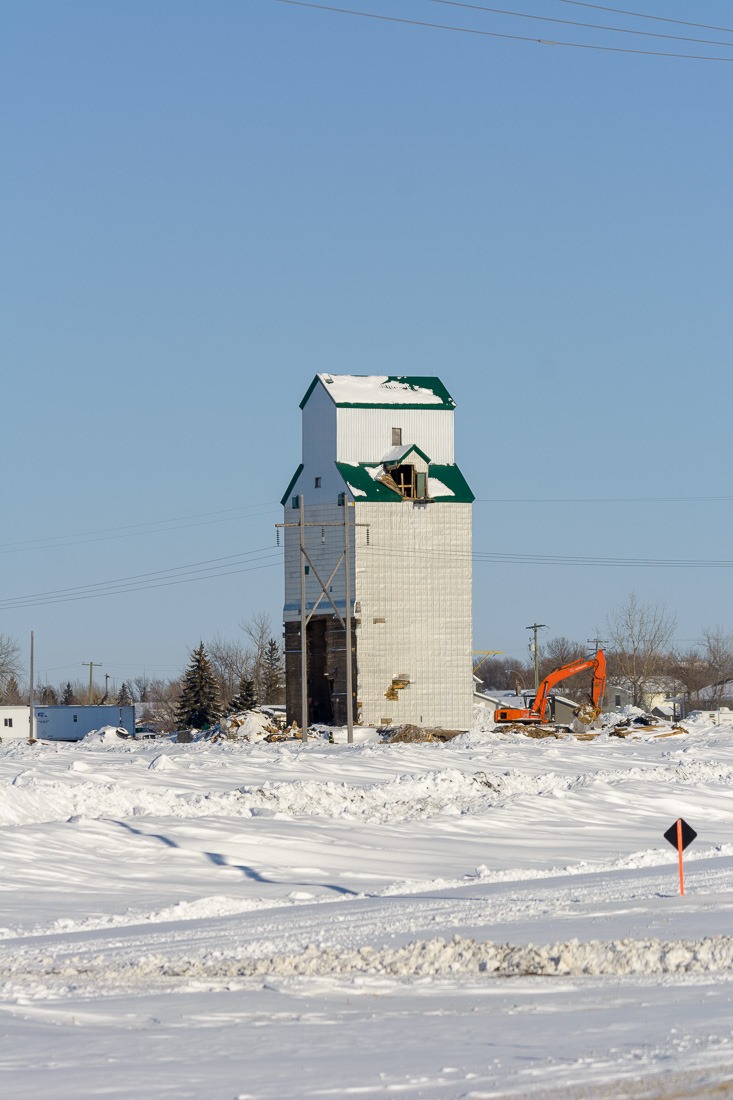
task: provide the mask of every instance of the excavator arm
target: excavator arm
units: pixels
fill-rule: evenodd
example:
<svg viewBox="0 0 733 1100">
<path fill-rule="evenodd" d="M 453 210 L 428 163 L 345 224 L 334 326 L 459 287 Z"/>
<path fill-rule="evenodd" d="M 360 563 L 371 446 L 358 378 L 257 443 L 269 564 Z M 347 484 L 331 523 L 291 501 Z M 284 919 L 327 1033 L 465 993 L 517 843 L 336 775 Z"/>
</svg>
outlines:
<svg viewBox="0 0 733 1100">
<path fill-rule="evenodd" d="M 549 693 L 556 684 L 589 669 L 594 669 L 593 682 L 589 702 L 578 708 L 584 722 L 588 723 L 600 714 L 606 681 L 606 662 L 603 650 L 598 650 L 594 657 L 572 661 L 551 672 L 540 684 L 533 701 L 529 709 L 498 708 L 495 712 L 495 723 L 517 723 L 524 724 L 541 723 L 545 721 Z"/>
</svg>

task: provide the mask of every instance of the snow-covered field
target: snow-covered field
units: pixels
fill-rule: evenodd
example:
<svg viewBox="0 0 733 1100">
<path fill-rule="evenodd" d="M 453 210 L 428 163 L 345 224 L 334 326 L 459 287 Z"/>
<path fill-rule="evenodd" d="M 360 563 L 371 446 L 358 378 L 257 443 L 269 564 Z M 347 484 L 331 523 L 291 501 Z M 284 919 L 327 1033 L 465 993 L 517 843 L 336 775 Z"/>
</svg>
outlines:
<svg viewBox="0 0 733 1100">
<path fill-rule="evenodd" d="M 444 745 L 331 745 L 138 742 L 93 737 L 77 744 L 0 746 L 0 1085 L 3 1095 L 24 1100 L 169 1097 L 203 1100 L 321 1098 L 652 1097 L 733 1095 L 733 727 L 710 727 L 697 720 L 683 734 L 535 740 L 505 732 L 472 732 Z M 681 815 L 700 835 L 686 854 L 686 895 L 679 895 L 676 854 L 661 835 Z"/>
</svg>

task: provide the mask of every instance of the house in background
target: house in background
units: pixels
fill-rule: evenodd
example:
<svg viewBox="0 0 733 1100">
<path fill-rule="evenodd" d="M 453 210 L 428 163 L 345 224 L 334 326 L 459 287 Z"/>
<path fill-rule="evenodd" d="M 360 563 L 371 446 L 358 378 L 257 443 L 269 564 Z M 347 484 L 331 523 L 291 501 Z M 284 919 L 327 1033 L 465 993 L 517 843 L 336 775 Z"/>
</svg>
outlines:
<svg viewBox="0 0 733 1100">
<path fill-rule="evenodd" d="M 680 717 L 683 698 L 683 685 L 673 677 L 661 677 L 648 682 L 642 696 L 640 708 L 650 713 L 655 713 L 660 717 Z M 604 712 L 611 712 L 632 705 L 633 693 L 631 685 L 626 681 L 620 679 L 608 682 L 604 702 Z"/>
<path fill-rule="evenodd" d="M 285 604 L 286 697 L 288 720 L 301 722 L 301 536 L 308 555 L 305 579 L 307 634 L 309 721 L 345 724 L 349 707 L 355 720 L 368 725 L 414 724 L 469 729 L 472 718 L 471 508 L 474 497 L 454 459 L 454 401 L 437 377 L 362 376 L 318 374 L 302 399 L 302 460 L 282 499 L 285 511 Z M 351 616 L 353 695 L 347 700 L 345 628 L 339 619 Z M 348 521 L 350 607 L 346 607 L 345 570 L 337 565 L 345 547 Z"/>
</svg>

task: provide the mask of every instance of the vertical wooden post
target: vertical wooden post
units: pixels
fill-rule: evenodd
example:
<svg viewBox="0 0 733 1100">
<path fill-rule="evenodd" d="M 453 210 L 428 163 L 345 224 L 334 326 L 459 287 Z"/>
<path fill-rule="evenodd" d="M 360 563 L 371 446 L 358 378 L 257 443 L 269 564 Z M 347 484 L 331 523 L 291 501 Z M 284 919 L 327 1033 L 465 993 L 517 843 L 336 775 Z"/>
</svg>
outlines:
<svg viewBox="0 0 733 1100">
<path fill-rule="evenodd" d="M 680 894 L 684 896 L 685 892 L 684 887 L 683 856 L 682 820 L 681 818 L 676 821 L 677 844 L 679 864 Z"/>
<path fill-rule="evenodd" d="M 352 672 L 352 618 L 351 614 L 350 539 L 349 500 L 345 497 L 344 522 L 345 539 L 344 548 L 345 594 L 346 607 L 345 612 L 346 682 L 347 744 L 353 744 L 353 708 L 352 703 L 353 695 Z"/>
<path fill-rule="evenodd" d="M 34 685 L 35 681 L 34 660 L 34 631 L 31 631 L 30 640 L 30 679 L 29 702 L 29 743 L 35 743 L 35 702 Z"/>
<path fill-rule="evenodd" d="M 305 520 L 304 497 L 301 493 L 299 497 L 300 519 L 300 584 L 301 606 L 300 624 L 301 630 L 301 738 L 303 743 L 308 740 L 308 701 L 307 678 L 307 620 L 305 566 Z"/>
</svg>

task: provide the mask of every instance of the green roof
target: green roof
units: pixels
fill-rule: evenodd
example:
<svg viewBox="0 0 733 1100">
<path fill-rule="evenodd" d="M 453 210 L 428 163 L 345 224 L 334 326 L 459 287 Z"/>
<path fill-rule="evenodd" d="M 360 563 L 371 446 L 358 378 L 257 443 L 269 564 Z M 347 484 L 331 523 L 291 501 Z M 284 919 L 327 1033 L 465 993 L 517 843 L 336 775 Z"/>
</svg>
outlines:
<svg viewBox="0 0 733 1100">
<path fill-rule="evenodd" d="M 371 472 L 381 468 L 381 463 L 368 463 L 352 464 L 337 461 L 336 465 L 349 490 L 357 503 L 361 501 L 370 502 L 390 502 L 399 503 L 404 499 L 401 494 L 374 478 Z M 429 500 L 435 502 L 464 503 L 472 503 L 475 498 L 457 465 L 453 464 L 444 465 L 430 464 L 428 475 L 433 484 L 429 486 Z M 443 488 L 436 487 L 436 482 Z"/>
<path fill-rule="evenodd" d="M 295 473 L 291 479 L 285 492 L 281 500 L 281 505 L 286 506 L 288 499 L 304 468 L 304 464 L 300 463 Z"/>
<path fill-rule="evenodd" d="M 455 402 L 441 381 L 435 376 L 387 376 L 379 375 L 367 376 L 318 374 L 314 378 L 299 405 L 302 410 L 320 381 L 336 407 L 349 408 L 381 408 L 435 410 L 454 410 Z"/>
</svg>

